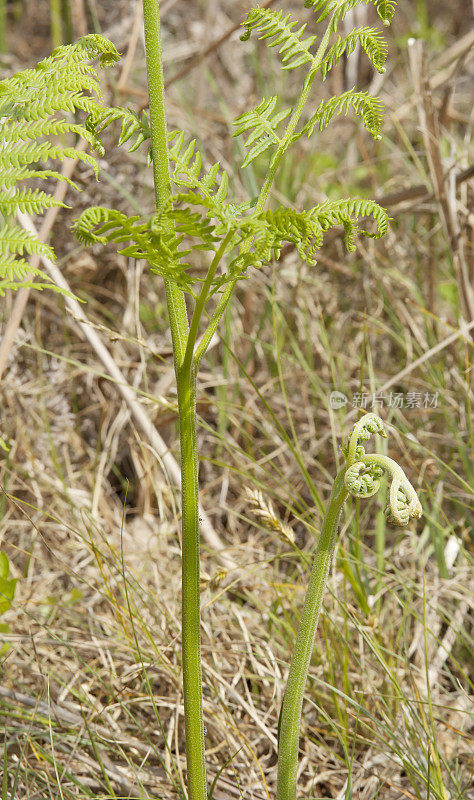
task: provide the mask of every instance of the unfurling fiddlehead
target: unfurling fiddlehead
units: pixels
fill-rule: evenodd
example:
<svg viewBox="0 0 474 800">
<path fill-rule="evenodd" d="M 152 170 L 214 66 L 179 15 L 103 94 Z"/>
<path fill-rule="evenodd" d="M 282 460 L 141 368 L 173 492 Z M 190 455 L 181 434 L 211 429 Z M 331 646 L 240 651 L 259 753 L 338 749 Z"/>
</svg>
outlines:
<svg viewBox="0 0 474 800">
<path fill-rule="evenodd" d="M 388 502 L 385 512 L 388 522 L 405 528 L 411 518 L 419 518 L 422 513 L 422 508 L 415 491 L 401 468 L 393 459 L 376 453 L 366 454 L 364 444 L 374 434 L 387 435 L 381 419 L 372 413 L 368 413 L 355 423 L 347 444 L 343 449 L 345 464 L 336 477 L 323 521 L 296 640 L 280 717 L 278 744 L 278 777 L 277 800 L 295 800 L 300 727 L 304 690 L 328 576 L 337 540 L 339 518 L 345 501 L 349 495 L 359 498 L 369 498 L 377 493 L 384 473 L 391 479 Z"/>
<path fill-rule="evenodd" d="M 355 424 L 345 452 L 346 458 L 346 470 L 344 478 L 344 484 L 349 494 L 358 498 L 368 498 L 374 495 L 380 487 L 380 479 L 384 473 L 391 479 L 388 501 L 385 511 L 386 518 L 391 524 L 403 527 L 407 526 L 412 518 L 419 518 L 422 513 L 422 507 L 414 489 L 406 477 L 402 469 L 392 458 L 379 454 L 365 454 L 365 450 L 361 442 L 369 439 L 371 435 L 377 433 L 385 437 L 387 435 L 381 420 L 374 414 L 367 414 Z"/>
</svg>

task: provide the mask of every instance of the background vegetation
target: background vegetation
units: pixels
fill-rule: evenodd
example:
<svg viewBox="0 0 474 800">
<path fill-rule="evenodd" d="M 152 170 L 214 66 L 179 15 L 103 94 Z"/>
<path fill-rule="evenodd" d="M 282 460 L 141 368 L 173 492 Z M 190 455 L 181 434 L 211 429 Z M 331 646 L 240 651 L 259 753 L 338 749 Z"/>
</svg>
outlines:
<svg viewBox="0 0 474 800">
<path fill-rule="evenodd" d="M 305 266 L 289 248 L 274 267 L 241 283 L 221 333 L 203 365 L 199 393 L 202 505 L 225 549 L 221 555 L 204 539 L 202 580 L 204 688 L 208 764 L 215 800 L 272 798 L 275 788 L 277 714 L 320 518 L 320 502 L 341 459 L 339 444 L 354 422 L 357 402 L 363 399 L 403 433 L 389 446 L 419 490 L 425 517 L 407 532 L 386 528 L 379 501 L 348 507 L 308 684 L 299 785 L 302 797 L 374 800 L 472 798 L 472 565 L 473 539 L 472 395 L 473 277 L 472 155 L 468 148 L 472 125 L 473 34 L 467 4 L 401 0 L 390 32 L 388 72 L 373 78 L 356 54 L 328 79 L 327 95 L 356 85 L 379 93 L 388 109 L 383 140 L 375 143 L 352 117 L 320 136 L 321 149 L 304 140 L 276 181 L 277 203 L 305 205 L 348 193 L 377 199 L 394 217 L 390 233 L 382 241 L 359 240 L 356 253 L 348 255 L 339 236 L 328 237 L 316 267 Z M 183 796 L 184 747 L 179 654 L 179 549 L 176 487 L 152 440 L 141 429 L 60 297 L 45 292 L 28 297 L 13 344 L 0 366 L 0 434 L 11 447 L 0 463 L 0 545 L 10 562 L 10 575 L 1 561 L 0 581 L 17 580 L 13 605 L 2 604 L 0 716 L 5 733 L 2 798 L 171 798 Z M 141 151 L 127 155 L 110 129 L 99 185 L 87 165 L 78 164 L 73 175 L 83 190 L 71 212 L 61 209 L 50 234 L 65 278 L 84 304 L 88 327 L 100 337 L 172 453 L 177 454 L 176 400 L 163 287 L 146 267 L 113 252 L 78 247 L 69 224 L 87 204 L 102 204 L 128 211 L 152 209 L 152 177 Z M 234 177 L 235 190 L 257 186 L 259 161 L 241 172 L 242 141 L 228 137 L 231 120 L 264 94 L 292 92 L 263 43 L 240 43 L 236 29 L 251 4 L 226 0 L 162 0 L 169 126 L 188 129 L 212 164 L 217 158 Z M 139 110 L 146 105 L 141 3 L 135 1 L 7 2 L 6 48 L 1 77 L 34 64 L 58 42 L 91 31 L 104 32 L 124 55 L 120 65 L 102 75 L 109 99 Z M 1 313 L 3 334 L 15 314 L 15 297 L 4 298 Z M 348 398 L 338 410 L 330 405 L 335 390 Z M 302 19 L 301 2 L 279 3 Z M 426 45 L 408 47 L 409 37 L 421 37 Z"/>
</svg>

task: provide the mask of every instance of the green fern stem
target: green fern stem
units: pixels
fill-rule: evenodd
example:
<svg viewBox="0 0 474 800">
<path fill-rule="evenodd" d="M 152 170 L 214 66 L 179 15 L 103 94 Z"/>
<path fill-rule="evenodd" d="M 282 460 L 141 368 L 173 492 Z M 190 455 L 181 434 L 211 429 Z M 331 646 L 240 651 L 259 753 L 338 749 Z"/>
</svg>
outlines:
<svg viewBox="0 0 474 800">
<path fill-rule="evenodd" d="M 343 467 L 335 479 L 321 529 L 296 640 L 281 711 L 278 740 L 278 763 L 277 800 L 296 800 L 298 755 L 302 707 L 305 687 L 317 628 L 329 572 L 333 557 L 337 537 L 339 520 L 343 505 L 348 495 L 344 482 L 346 467 Z"/>
<path fill-rule="evenodd" d="M 331 37 L 333 20 L 334 14 L 327 27 L 305 80 L 301 94 L 288 122 L 285 132 L 277 149 L 274 154 L 266 177 L 261 190 L 255 209 L 256 211 L 263 211 L 277 171 L 285 152 L 290 144 L 300 118 L 308 99 L 314 79 L 322 63 Z"/>
<path fill-rule="evenodd" d="M 167 139 L 167 130 L 164 94 L 164 81 L 162 59 L 159 8 L 159 0 L 143 0 L 144 22 L 149 100 L 150 123 L 153 158 L 153 168 L 156 209 L 161 213 L 171 198 L 171 191 Z M 183 362 L 189 328 L 183 291 L 175 284 L 167 280 L 165 284 L 172 337 L 176 373 Z"/>
<path fill-rule="evenodd" d="M 196 442 L 196 373 L 193 365 L 189 368 L 181 368 L 178 373 L 177 380 L 181 453 L 182 503 L 182 658 L 187 770 L 187 787 L 189 800 L 206 800 L 207 796 L 202 698 L 200 623 L 199 540 L 198 491 L 198 464 Z"/>
<path fill-rule="evenodd" d="M 356 422 L 348 442 L 343 451 L 346 463 L 336 477 L 323 521 L 289 672 L 287 687 L 283 701 L 279 722 L 277 800 L 295 800 L 300 726 L 305 684 L 307 677 L 326 585 L 336 543 L 339 519 L 343 505 L 348 495 L 358 498 L 368 498 L 374 496 L 380 488 L 380 478 L 384 472 L 392 478 L 385 515 L 392 524 L 405 528 L 412 519 L 419 519 L 422 514 L 422 507 L 415 490 L 399 465 L 387 456 L 376 453 L 366 454 L 363 444 L 375 434 L 386 436 L 382 420 L 372 413 L 367 413 Z"/>
<path fill-rule="evenodd" d="M 184 368 L 190 368 L 194 357 L 194 349 L 198 333 L 199 325 L 217 268 L 226 250 L 229 243 L 232 238 L 233 232 L 229 231 L 223 239 L 210 264 L 206 277 L 196 302 L 190 326 L 185 356 L 183 363 Z M 194 359 L 195 369 L 200 364 Z M 202 354 L 203 356 L 209 343 L 209 341 Z"/>
<path fill-rule="evenodd" d="M 63 44 L 62 23 L 61 0 L 50 0 L 50 21 L 51 37 L 53 49 Z"/>
<path fill-rule="evenodd" d="M 182 506 L 182 656 L 188 792 L 189 800 L 206 800 L 207 794 L 204 754 L 204 728 L 203 724 L 200 637 L 198 475 L 196 444 L 196 378 L 194 365 L 184 364 L 189 331 L 184 294 L 178 286 L 168 281 L 165 284 L 173 346 L 178 395 L 181 460 Z M 158 211 L 163 210 L 171 197 L 162 59 L 159 10 L 159 0 L 143 0 L 145 38 L 156 207 Z"/>
</svg>

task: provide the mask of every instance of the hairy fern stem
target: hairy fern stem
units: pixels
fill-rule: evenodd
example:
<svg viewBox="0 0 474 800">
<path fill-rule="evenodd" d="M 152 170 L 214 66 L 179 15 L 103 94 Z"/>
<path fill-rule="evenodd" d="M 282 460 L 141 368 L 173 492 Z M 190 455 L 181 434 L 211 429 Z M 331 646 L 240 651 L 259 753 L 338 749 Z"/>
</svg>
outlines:
<svg viewBox="0 0 474 800">
<path fill-rule="evenodd" d="M 299 625 L 285 693 L 281 710 L 278 744 L 278 761 L 277 800 L 295 800 L 296 796 L 299 741 L 304 692 L 318 624 L 330 568 L 336 543 L 340 515 L 348 492 L 344 484 L 345 468 L 338 473 L 334 483 L 323 521 L 313 564 L 311 576 Z"/>
<path fill-rule="evenodd" d="M 182 498 L 182 658 L 187 770 L 188 800 L 207 800 L 207 791 L 204 752 L 204 728 L 202 700 L 200 617 L 199 521 L 198 510 L 198 463 L 196 443 L 196 376 L 194 364 L 178 370 L 177 378 L 181 456 Z"/>
<path fill-rule="evenodd" d="M 166 294 L 172 337 L 178 396 L 179 417 L 182 507 L 182 658 L 188 800 L 206 800 L 207 796 L 204 745 L 204 729 L 202 703 L 200 616 L 199 522 L 198 501 L 198 466 L 196 444 L 196 374 L 194 364 L 185 358 L 189 337 L 189 328 L 184 293 L 176 283 L 165 281 Z M 165 208 L 171 197 L 160 29 L 159 0 L 143 0 L 145 36 L 156 208 L 158 212 Z M 173 225 L 170 220 L 168 233 L 174 236 Z"/>
</svg>

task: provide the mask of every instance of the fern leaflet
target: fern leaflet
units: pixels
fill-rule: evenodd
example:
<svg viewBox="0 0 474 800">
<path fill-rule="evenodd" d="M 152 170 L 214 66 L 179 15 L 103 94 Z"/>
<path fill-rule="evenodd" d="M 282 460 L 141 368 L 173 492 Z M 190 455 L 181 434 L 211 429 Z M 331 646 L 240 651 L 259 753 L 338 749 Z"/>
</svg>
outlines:
<svg viewBox="0 0 474 800">
<path fill-rule="evenodd" d="M 93 135 L 98 136 L 110 125 L 115 121 L 119 121 L 121 126 L 118 142 L 119 146 L 127 142 L 131 142 L 128 147 L 128 152 L 135 152 L 143 142 L 151 140 L 151 132 L 149 118 L 144 110 L 140 118 L 133 110 L 121 107 L 110 108 L 108 107 L 103 107 L 94 114 L 89 116 L 86 122 L 86 127 Z M 152 159 L 151 147 L 149 147 L 147 155 L 148 164 L 150 164 Z"/>
<path fill-rule="evenodd" d="M 247 29 L 242 39 L 248 39 L 252 31 L 259 31 L 258 39 L 268 39 L 268 47 L 278 47 L 282 62 L 282 69 L 291 70 L 314 60 L 310 50 L 317 36 L 311 36 L 303 40 L 302 37 L 307 24 L 303 24 L 296 32 L 294 28 L 299 23 L 295 20 L 290 22 L 291 14 L 283 15 L 283 11 L 276 11 L 258 6 L 249 12 L 243 25 Z"/>
<path fill-rule="evenodd" d="M 347 114 L 351 106 L 356 114 L 362 118 L 366 128 L 376 140 L 381 138 L 381 126 L 383 119 L 383 108 L 379 99 L 370 95 L 366 92 L 356 92 L 352 89 L 342 94 L 321 102 L 316 111 L 310 118 L 301 131 L 294 136 L 294 141 L 304 135 L 311 136 L 317 126 L 321 132 L 328 125 L 335 114 Z"/>
<path fill-rule="evenodd" d="M 26 280 L 29 275 L 40 278 L 38 283 L 34 283 L 35 287 L 41 290 L 47 287 L 59 291 L 41 270 L 32 268 L 26 259 L 22 257 L 23 253 L 30 255 L 34 253 L 40 256 L 55 257 L 52 249 L 47 245 L 42 243 L 34 236 L 17 225 L 12 223 L 7 223 L 0 227 L 0 296 L 4 296 L 6 290 L 15 290 L 22 287 L 33 285 L 31 279 Z"/>
<path fill-rule="evenodd" d="M 185 134 L 181 131 L 173 131 L 169 136 L 169 141 L 172 145 L 169 149 L 169 157 L 174 166 L 171 173 L 172 180 L 176 185 L 197 190 L 202 197 L 207 201 L 207 208 L 218 211 L 224 203 L 228 193 L 229 181 L 227 173 L 223 169 L 219 180 L 220 162 L 213 164 L 207 173 L 201 176 L 202 166 L 202 156 L 195 148 L 196 140 L 193 140 L 185 147 Z"/>
<path fill-rule="evenodd" d="M 183 220 L 184 214 L 176 213 L 178 236 L 168 224 L 172 216 L 171 208 L 160 214 L 155 214 L 151 219 L 144 221 L 138 216 L 128 217 L 117 210 L 100 207 L 92 207 L 85 210 L 73 224 L 73 228 L 79 241 L 86 245 L 97 243 L 103 244 L 112 243 L 120 244 L 128 243 L 117 252 L 128 257 L 147 260 L 152 270 L 167 280 L 175 282 L 184 289 L 189 289 L 192 279 L 185 273 L 190 266 L 183 259 L 191 251 L 178 249 L 186 234 L 200 235 L 206 245 L 212 246 L 212 226 L 204 224 L 199 227 L 197 218 Z M 180 232 L 180 223 L 185 232 Z"/>
<path fill-rule="evenodd" d="M 331 46 L 320 67 L 323 79 L 325 79 L 329 70 L 338 62 L 344 53 L 350 55 L 359 43 L 371 61 L 375 69 L 382 74 L 385 70 L 385 63 L 387 55 L 387 45 L 380 32 L 375 29 L 366 27 L 353 30 L 348 36 L 344 37 L 338 36 L 336 42 Z"/>
<path fill-rule="evenodd" d="M 49 208 L 54 207 L 68 207 L 63 203 L 58 201 L 48 193 L 38 189 L 31 190 L 27 188 L 23 188 L 11 194 L 3 193 L 0 203 L 3 215 L 8 216 L 13 215 L 17 210 L 25 213 L 32 214 L 40 213 Z"/>
<path fill-rule="evenodd" d="M 280 144 L 280 139 L 275 130 L 283 120 L 287 118 L 292 109 L 286 109 L 276 113 L 272 117 L 277 101 L 277 95 L 268 99 L 264 99 L 253 109 L 241 115 L 234 120 L 235 130 L 232 136 L 237 136 L 252 131 L 244 142 L 245 148 L 250 148 L 242 164 L 243 168 L 253 161 L 262 153 L 272 146 Z"/>
<path fill-rule="evenodd" d="M 313 266 L 317 263 L 317 252 L 322 246 L 325 233 L 331 228 L 341 224 L 344 228 L 344 238 L 346 246 L 349 251 L 355 250 L 355 239 L 358 234 L 373 238 L 379 238 L 387 232 L 389 221 L 386 211 L 373 201 L 359 198 L 351 198 L 346 200 L 336 201 L 327 201 L 309 210 L 300 212 L 295 210 L 281 207 L 274 211 L 268 210 L 256 216 L 244 218 L 240 225 L 240 243 L 251 240 L 252 244 L 248 251 L 239 253 L 229 264 L 229 274 L 240 276 L 250 265 L 257 268 L 279 257 L 283 243 L 287 242 L 294 245 L 301 259 Z M 370 216 L 374 219 L 377 229 L 373 232 L 358 228 L 359 218 Z M 239 242 L 234 240 L 234 246 Z"/>
<path fill-rule="evenodd" d="M 304 6 L 308 8 L 313 8 L 315 12 L 319 12 L 318 22 L 325 20 L 328 16 L 332 15 L 330 29 L 331 33 L 336 31 L 341 20 L 346 16 L 348 12 L 364 2 L 371 2 L 375 8 L 384 25 L 389 25 L 393 16 L 396 5 L 396 0 L 305 0 Z"/>
<path fill-rule="evenodd" d="M 355 237 L 359 234 L 369 238 L 380 238 L 386 234 L 390 219 L 385 210 L 374 201 L 360 198 L 351 198 L 338 201 L 327 201 L 311 210 L 309 214 L 321 227 L 323 233 L 333 226 L 342 224 L 345 232 L 344 240 L 348 251 L 355 251 Z M 372 216 L 376 224 L 376 232 L 371 232 L 359 228 L 357 222 L 358 218 Z"/>
</svg>

